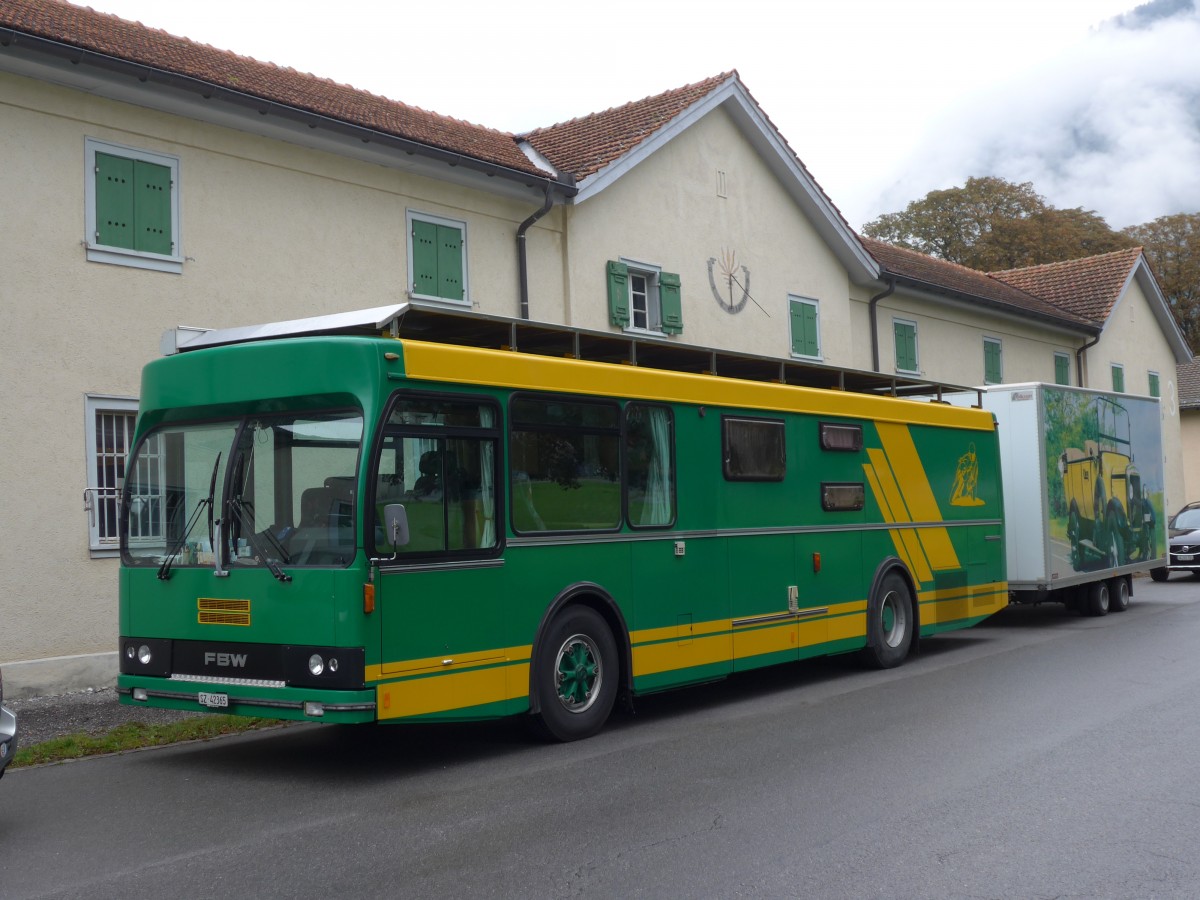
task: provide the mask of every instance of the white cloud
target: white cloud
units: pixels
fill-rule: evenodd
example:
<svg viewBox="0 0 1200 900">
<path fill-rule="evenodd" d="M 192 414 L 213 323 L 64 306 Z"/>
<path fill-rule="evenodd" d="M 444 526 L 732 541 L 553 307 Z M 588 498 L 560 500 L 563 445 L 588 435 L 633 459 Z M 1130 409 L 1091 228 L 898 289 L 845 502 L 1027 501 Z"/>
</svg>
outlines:
<svg viewBox="0 0 1200 900">
<path fill-rule="evenodd" d="M 1028 181 L 1055 206 L 1095 209 L 1116 229 L 1169 214 L 1200 211 L 1200 53 L 1200 15 L 1190 0 L 1149 4 L 1096 30 L 1055 59 L 955 106 L 929 125 L 922 140 L 873 204 L 877 213 L 899 209 L 933 189 L 962 184 L 968 176 L 995 175 L 1014 181 Z"/>
</svg>

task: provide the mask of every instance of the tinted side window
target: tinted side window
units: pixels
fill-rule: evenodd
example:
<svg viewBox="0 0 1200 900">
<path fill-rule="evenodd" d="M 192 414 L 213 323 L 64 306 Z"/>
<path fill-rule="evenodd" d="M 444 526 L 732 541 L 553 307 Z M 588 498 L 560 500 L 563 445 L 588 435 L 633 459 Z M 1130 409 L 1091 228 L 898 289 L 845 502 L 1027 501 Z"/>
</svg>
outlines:
<svg viewBox="0 0 1200 900">
<path fill-rule="evenodd" d="M 509 451 L 513 529 L 519 533 L 607 530 L 617 530 L 621 520 L 619 407 L 614 403 L 566 399 L 519 396 L 512 401 Z"/>
<path fill-rule="evenodd" d="M 784 432 L 784 422 L 777 420 L 724 417 L 723 422 L 723 466 L 725 479 L 733 481 L 781 481 L 784 477 L 786 466 Z"/>
</svg>

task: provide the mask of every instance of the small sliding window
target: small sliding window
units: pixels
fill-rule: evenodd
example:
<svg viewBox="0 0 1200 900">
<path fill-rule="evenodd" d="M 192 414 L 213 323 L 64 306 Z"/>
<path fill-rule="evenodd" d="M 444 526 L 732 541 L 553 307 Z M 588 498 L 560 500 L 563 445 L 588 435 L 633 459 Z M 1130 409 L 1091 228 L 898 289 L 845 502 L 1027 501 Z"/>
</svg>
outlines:
<svg viewBox="0 0 1200 900">
<path fill-rule="evenodd" d="M 821 422 L 819 426 L 821 449 L 828 451 L 835 451 L 856 452 L 861 450 L 863 445 L 862 426 L 857 424 L 848 424 Z"/>
</svg>

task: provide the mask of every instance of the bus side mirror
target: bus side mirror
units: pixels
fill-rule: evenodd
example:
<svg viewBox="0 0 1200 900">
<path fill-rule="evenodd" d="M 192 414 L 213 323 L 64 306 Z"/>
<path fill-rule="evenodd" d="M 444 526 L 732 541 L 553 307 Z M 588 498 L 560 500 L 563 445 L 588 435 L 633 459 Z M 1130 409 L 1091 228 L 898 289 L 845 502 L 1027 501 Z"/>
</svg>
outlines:
<svg viewBox="0 0 1200 900">
<path fill-rule="evenodd" d="M 409 527 L 405 506 L 401 504 L 387 504 L 384 508 L 384 515 L 385 529 L 389 544 L 397 549 L 408 544 L 410 540 Z"/>
</svg>

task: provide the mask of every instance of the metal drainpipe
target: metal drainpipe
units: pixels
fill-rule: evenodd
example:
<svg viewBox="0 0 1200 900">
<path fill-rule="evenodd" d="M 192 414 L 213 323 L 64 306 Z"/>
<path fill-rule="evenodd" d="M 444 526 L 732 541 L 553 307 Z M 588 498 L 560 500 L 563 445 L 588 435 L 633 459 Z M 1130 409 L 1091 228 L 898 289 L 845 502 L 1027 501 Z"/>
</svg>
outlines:
<svg viewBox="0 0 1200 900">
<path fill-rule="evenodd" d="M 1082 362 L 1085 351 L 1098 343 L 1100 339 L 1101 335 L 1097 335 L 1095 339 L 1078 349 L 1076 353 L 1077 386 L 1084 387 Z"/>
<path fill-rule="evenodd" d="M 872 352 L 873 371 L 877 373 L 880 371 L 879 356 L 878 331 L 876 317 L 876 309 L 878 302 L 894 293 L 896 281 L 894 277 L 889 277 L 887 289 L 869 300 L 869 318 Z"/>
<path fill-rule="evenodd" d="M 544 187 L 545 197 L 542 207 L 522 222 L 517 230 L 520 309 L 520 319 L 529 320 L 529 295 L 526 233 L 528 229 L 551 209 L 553 202 L 550 183 L 546 183 Z"/>
</svg>

